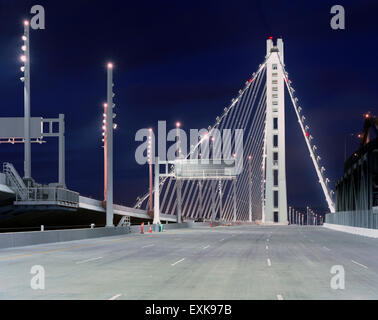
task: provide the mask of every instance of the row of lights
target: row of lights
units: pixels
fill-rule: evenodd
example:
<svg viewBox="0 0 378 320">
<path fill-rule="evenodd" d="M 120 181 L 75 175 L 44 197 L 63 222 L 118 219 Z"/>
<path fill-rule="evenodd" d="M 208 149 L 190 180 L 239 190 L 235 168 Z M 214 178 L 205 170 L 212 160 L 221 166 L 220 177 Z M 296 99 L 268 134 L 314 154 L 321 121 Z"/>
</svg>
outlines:
<svg viewBox="0 0 378 320">
<path fill-rule="evenodd" d="M 293 96 L 294 97 L 294 93 L 295 91 L 293 87 L 291 85 L 291 81 L 288 77 L 288 73 L 285 71 L 285 77 L 290 89 Z M 309 127 L 310 126 L 306 125 L 304 127 L 305 131 L 305 135 L 308 139 L 310 143 L 313 138 L 313 136 L 309 134 Z M 324 180 L 327 188 L 329 189 L 328 184 L 331 180 L 327 177 L 326 176 Z M 299 117 L 302 124 L 303 126 L 306 119 L 306 118 L 303 114 L 302 117 Z M 313 144 L 312 149 L 315 157 L 315 151 L 317 150 L 317 146 Z M 322 165 L 320 169 L 322 177 L 325 170 L 324 165 L 323 167 Z M 316 160 L 319 165 L 321 158 L 319 155 L 316 155 Z M 301 114 L 302 109 L 299 105 L 297 108 L 299 114 L 300 112 Z M 296 96 L 294 99 L 296 105 L 297 101 L 298 103 L 298 99 Z M 335 191 L 331 190 L 330 189 L 330 194 L 333 195 Z"/>
<path fill-rule="evenodd" d="M 103 135 L 102 142 L 104 142 L 104 144 L 107 137 L 108 128 L 107 127 L 107 113 L 108 103 L 104 103 L 103 106 L 104 110 L 103 114 L 102 127 L 102 137 Z M 114 67 L 113 63 L 109 62 L 107 65 L 108 70 L 109 69 L 113 69 Z M 113 123 L 113 127 L 114 131 L 119 126 L 115 123 Z M 116 113 L 113 112 L 112 115 L 113 119 L 116 118 Z M 112 93 L 112 97 L 116 96 L 114 95 L 116 94 Z M 116 107 L 115 106 L 115 104 L 113 104 L 112 108 Z M 114 84 L 111 85 L 114 86 Z"/>
<path fill-rule="evenodd" d="M 22 36 L 21 38 L 23 42 L 24 42 L 22 46 L 21 45 L 22 54 L 20 57 L 20 61 L 24 64 L 20 69 L 23 73 L 25 72 L 25 68 L 27 63 L 27 59 L 26 52 L 28 49 L 28 38 L 26 32 Z M 27 27 L 29 26 L 29 21 L 27 20 L 24 21 L 24 26 Z M 23 82 L 25 81 L 25 77 L 23 76 L 20 78 L 21 82 Z"/>
</svg>

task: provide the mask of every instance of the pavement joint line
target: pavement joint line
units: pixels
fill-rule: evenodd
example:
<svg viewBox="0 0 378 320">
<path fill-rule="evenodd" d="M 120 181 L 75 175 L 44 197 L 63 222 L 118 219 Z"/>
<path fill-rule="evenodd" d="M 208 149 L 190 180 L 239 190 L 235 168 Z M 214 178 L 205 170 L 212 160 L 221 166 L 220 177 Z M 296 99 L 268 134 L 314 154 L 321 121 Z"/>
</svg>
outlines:
<svg viewBox="0 0 378 320">
<path fill-rule="evenodd" d="M 271 261 L 268 257 L 267 262 L 267 263 L 270 268 L 271 265 Z"/>
<path fill-rule="evenodd" d="M 351 260 L 352 262 L 364 268 L 368 269 L 368 267 L 360 263 L 353 260 Z"/>
<path fill-rule="evenodd" d="M 283 296 L 281 294 L 277 294 L 277 299 L 280 300 L 284 300 Z"/>
<path fill-rule="evenodd" d="M 84 260 L 78 261 L 77 260 L 76 264 L 80 264 L 84 263 L 98 260 L 104 258 L 102 257 L 95 257 L 97 258 L 92 258 Z"/>
<path fill-rule="evenodd" d="M 185 258 L 183 258 L 179 260 L 172 264 L 170 265 L 173 266 L 174 266 L 179 263 L 185 260 Z"/>
<path fill-rule="evenodd" d="M 121 296 L 123 294 L 119 294 L 115 295 L 112 297 L 107 300 L 114 300 Z"/>
<path fill-rule="evenodd" d="M 210 247 L 210 245 L 206 245 L 208 246 L 203 247 L 203 249 L 206 249 Z"/>
<path fill-rule="evenodd" d="M 156 245 L 154 244 L 149 244 L 151 245 L 147 245 L 140 248 L 145 248 L 150 247 Z"/>
</svg>

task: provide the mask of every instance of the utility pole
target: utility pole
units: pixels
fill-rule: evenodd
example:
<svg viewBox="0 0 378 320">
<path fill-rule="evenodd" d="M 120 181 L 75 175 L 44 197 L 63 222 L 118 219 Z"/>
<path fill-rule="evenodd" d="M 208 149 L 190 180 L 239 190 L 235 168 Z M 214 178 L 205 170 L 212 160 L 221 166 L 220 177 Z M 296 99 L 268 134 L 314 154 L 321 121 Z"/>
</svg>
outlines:
<svg viewBox="0 0 378 320">
<path fill-rule="evenodd" d="M 31 179 L 31 149 L 30 126 L 30 116 L 31 118 L 30 109 L 30 25 L 28 20 L 24 20 L 24 34 L 22 38 L 24 42 L 22 49 L 24 53 L 21 57 L 21 61 L 25 64 L 20 69 L 24 72 L 24 76 L 20 80 L 24 82 L 24 179 Z M 27 184 L 29 185 L 29 181 Z"/>
</svg>

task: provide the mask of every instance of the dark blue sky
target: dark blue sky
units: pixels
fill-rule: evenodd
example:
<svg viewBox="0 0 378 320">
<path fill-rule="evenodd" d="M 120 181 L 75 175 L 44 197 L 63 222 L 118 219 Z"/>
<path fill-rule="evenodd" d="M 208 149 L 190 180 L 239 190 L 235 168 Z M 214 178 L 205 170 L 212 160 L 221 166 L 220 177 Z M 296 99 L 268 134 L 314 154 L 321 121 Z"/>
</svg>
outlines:
<svg viewBox="0 0 378 320">
<path fill-rule="evenodd" d="M 23 92 L 19 69 L 20 37 L 23 31 L 22 22 L 34 4 L 43 5 L 46 11 L 46 30 L 31 31 L 32 116 L 57 117 L 60 112 L 66 114 L 66 153 L 67 185 L 85 195 L 101 198 L 103 191 L 103 153 L 101 141 L 102 104 L 106 96 L 106 62 L 111 59 L 115 64 L 115 97 L 118 128 L 115 138 L 115 202 L 133 206 L 136 197 L 146 192 L 148 183 L 147 168 L 135 164 L 134 155 L 137 144 L 134 140 L 135 132 L 140 128 L 157 126 L 157 120 L 165 120 L 172 125 L 179 119 L 187 129 L 208 127 L 264 59 L 266 38 L 282 36 L 285 44 L 285 63 L 332 184 L 341 176 L 343 169 L 345 135 L 360 132 L 362 125 L 362 114 L 368 110 L 377 113 L 378 90 L 376 57 L 378 48 L 377 1 L 298 1 L 224 1 L 220 0 L 162 1 L 28 1 L 0 0 L 0 116 L 23 116 Z M 287 172 L 289 205 L 301 206 L 326 207 L 325 202 L 291 106 L 287 102 Z M 48 138 L 48 144 L 32 146 L 32 175 L 39 182 L 45 183 L 57 181 L 57 141 Z M 23 172 L 23 145 L 0 145 L 0 162 L 13 162 L 19 171 Z M 346 30 L 336 31 L 330 28 L 330 7 L 335 4 L 343 5 L 346 12 Z M 358 145 L 350 140 L 349 152 Z"/>
</svg>

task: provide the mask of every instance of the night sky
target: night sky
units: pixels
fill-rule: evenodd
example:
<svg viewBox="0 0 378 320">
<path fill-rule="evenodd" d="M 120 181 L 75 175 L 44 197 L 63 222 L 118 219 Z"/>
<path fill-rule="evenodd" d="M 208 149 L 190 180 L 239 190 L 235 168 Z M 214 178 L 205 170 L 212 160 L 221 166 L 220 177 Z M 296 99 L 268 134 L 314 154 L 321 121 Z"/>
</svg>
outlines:
<svg viewBox="0 0 378 320">
<path fill-rule="evenodd" d="M 28 1 L 0 0 L 0 117 L 23 116 L 23 84 L 19 81 L 21 64 L 19 60 L 23 19 L 30 18 L 30 8 L 36 4 L 43 5 L 46 11 L 46 30 L 31 30 L 31 116 L 55 117 L 64 112 L 66 119 L 66 179 L 68 187 L 84 195 L 102 199 L 103 189 L 103 153 L 101 138 L 102 104 L 106 98 L 106 64 L 110 59 L 115 65 L 115 98 L 118 128 L 115 134 L 115 203 L 133 206 L 136 198 L 148 190 L 148 168 L 135 163 L 134 152 L 139 143 L 134 141 L 135 132 L 140 128 L 157 127 L 157 120 L 165 120 L 173 127 L 176 121 L 181 121 L 184 129 L 205 128 L 214 121 L 264 59 L 266 38 L 283 36 L 285 48 L 285 64 L 289 75 L 332 184 L 339 179 L 343 171 L 345 136 L 362 130 L 362 114 L 368 111 L 378 114 L 377 65 L 376 61 L 378 48 L 377 1 L 245 1 L 241 0 L 139 1 Z M 287 99 L 287 166 L 288 204 L 296 206 L 327 207 L 295 116 L 292 106 Z M 57 139 L 47 138 L 48 144 L 32 146 L 32 176 L 40 183 L 57 182 Z M 10 145 L 0 144 L 0 163 L 10 161 L 23 174 L 23 145 Z M 330 8 L 337 3 L 343 5 L 346 13 L 346 29 L 335 31 L 330 28 Z M 356 139 L 348 138 L 348 155 L 358 146 Z"/>
</svg>

